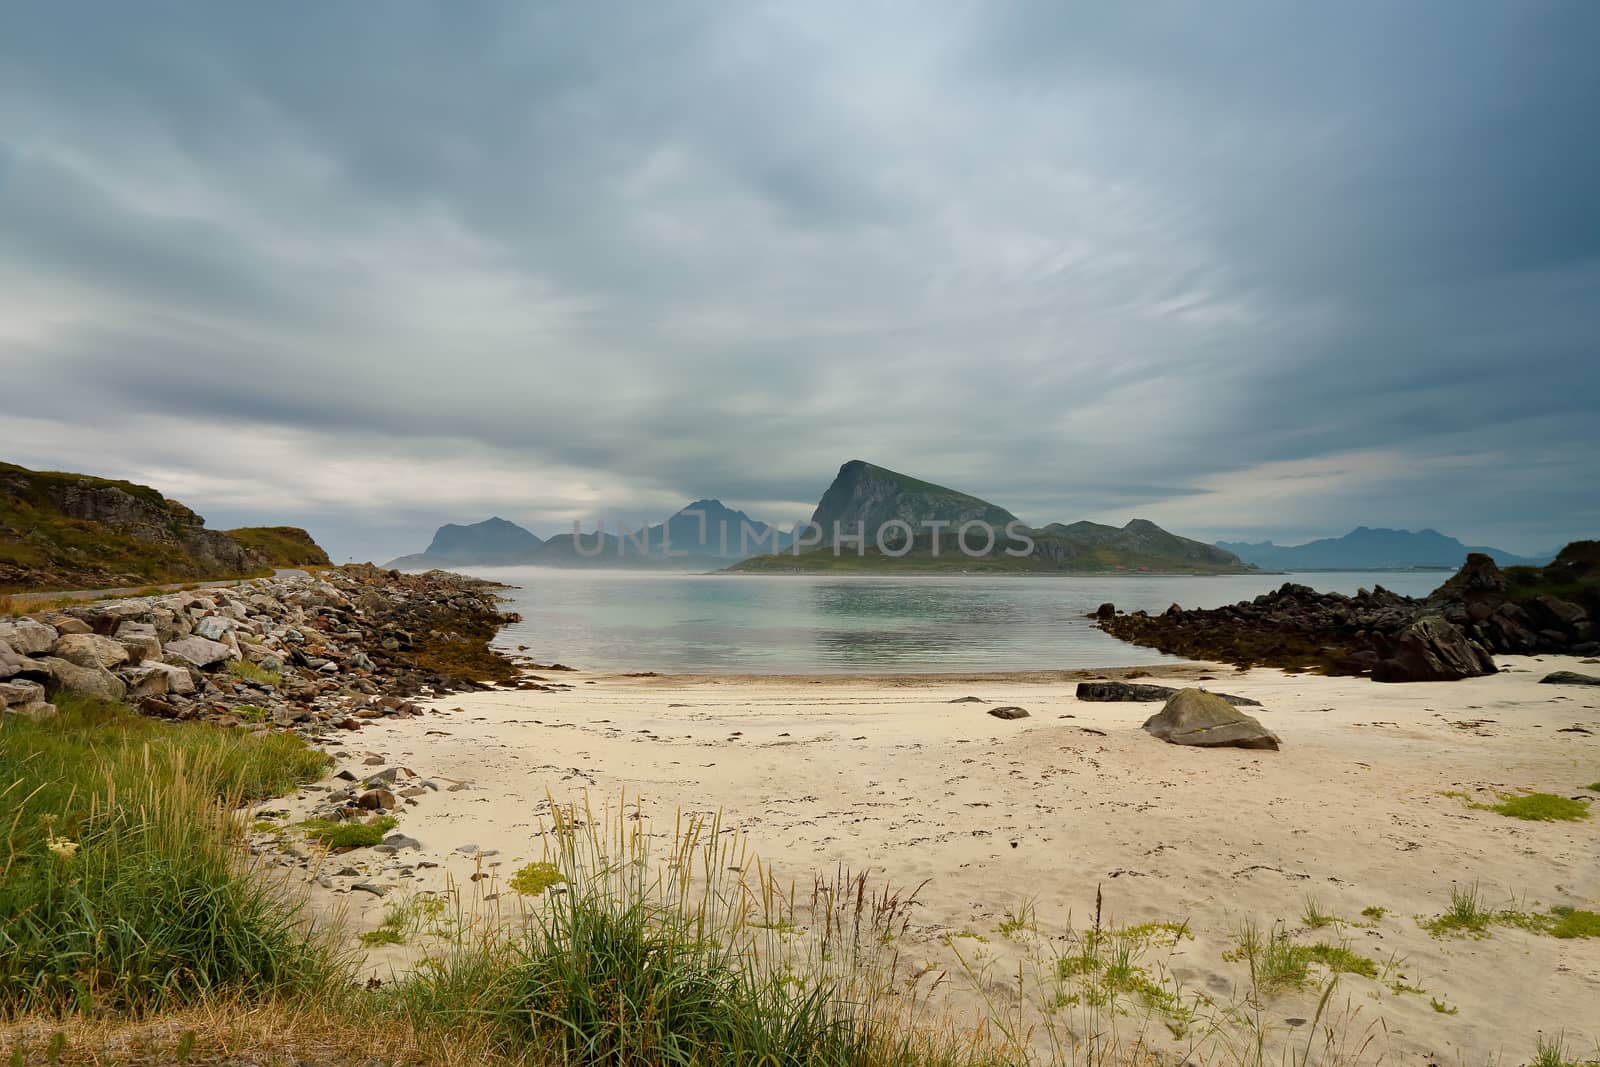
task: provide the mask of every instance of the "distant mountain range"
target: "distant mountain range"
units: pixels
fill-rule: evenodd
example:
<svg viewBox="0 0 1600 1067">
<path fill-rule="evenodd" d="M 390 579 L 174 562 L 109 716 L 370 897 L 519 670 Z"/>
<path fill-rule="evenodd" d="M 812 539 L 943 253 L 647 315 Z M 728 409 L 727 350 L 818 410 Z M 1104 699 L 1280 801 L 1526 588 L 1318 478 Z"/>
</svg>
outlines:
<svg viewBox="0 0 1600 1067">
<path fill-rule="evenodd" d="M 439 528 L 426 551 L 391 560 L 386 567 L 411 570 L 470 565 L 487 566 L 529 565 L 567 567 L 714 569 L 764 550 L 781 549 L 789 543 L 789 536 L 714 499 L 701 499 L 686 506 L 663 523 L 636 530 L 584 533 L 576 542 L 570 532 L 542 539 L 515 523 L 496 517 L 468 525 L 451 524 Z"/>
<path fill-rule="evenodd" d="M 392 560 L 387 566 L 403 569 L 522 565 L 730 571 L 760 573 L 900 572 L 1237 573 L 1276 571 L 1457 569 L 1472 552 L 1488 554 L 1500 566 L 1543 566 L 1554 554 L 1526 557 L 1492 547 L 1466 545 L 1433 529 L 1415 531 L 1359 527 L 1345 535 L 1287 547 L 1270 541 L 1205 543 L 1175 535 L 1142 518 L 1119 527 L 1083 521 L 1028 527 L 1007 509 L 979 497 L 860 460 L 844 463 L 816 506 L 796 552 L 793 536 L 711 498 L 694 501 L 664 522 L 646 528 L 541 537 L 499 516 L 473 524 L 440 526 L 426 551 Z M 994 544 L 986 544 L 985 527 L 994 534 Z"/>
<path fill-rule="evenodd" d="M 1136 519 L 1121 528 L 1084 522 L 1029 528 L 1006 509 L 978 497 L 858 460 L 844 463 L 813 511 L 810 527 L 800 533 L 800 552 L 794 552 L 794 537 L 713 499 L 697 500 L 661 524 L 638 531 L 557 535 L 545 540 L 504 519 L 441 527 L 426 551 L 392 560 L 389 567 L 415 569 L 503 565 L 711 570 L 760 573 L 821 572 L 1247 573 L 1254 569 L 1226 550 L 1166 532 L 1147 520 Z M 834 551 L 834 532 L 841 534 L 840 551 Z"/>
<path fill-rule="evenodd" d="M 1466 545 L 1433 529 L 1410 531 L 1360 526 L 1341 537 L 1320 539 L 1296 546 L 1279 546 L 1270 541 L 1252 543 L 1217 541 L 1217 546 L 1262 569 L 1283 571 L 1352 570 L 1458 569 L 1470 552 L 1488 554 L 1500 566 L 1541 566 L 1550 562 L 1554 555 L 1525 557 L 1491 547 Z"/>
</svg>

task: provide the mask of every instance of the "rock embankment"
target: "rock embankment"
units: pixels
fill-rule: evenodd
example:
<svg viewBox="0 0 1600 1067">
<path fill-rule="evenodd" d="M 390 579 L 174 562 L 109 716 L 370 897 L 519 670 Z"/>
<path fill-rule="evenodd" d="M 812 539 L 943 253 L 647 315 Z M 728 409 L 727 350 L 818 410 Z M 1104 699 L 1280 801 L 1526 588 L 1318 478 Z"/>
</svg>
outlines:
<svg viewBox="0 0 1600 1067">
<path fill-rule="evenodd" d="M 327 727 L 358 728 L 362 720 L 415 712 L 409 699 L 514 680 L 517 668 L 487 647 L 498 627 L 517 618 L 501 612 L 493 583 L 439 571 L 413 576 L 359 564 L 312 576 L 259 579 L 233 587 L 102 601 L 0 621 L 0 705 L 7 713 L 39 718 L 54 715 L 53 696 L 66 690 L 126 702 L 147 715 L 176 719 L 200 719 L 297 728 L 313 734 Z"/>
<path fill-rule="evenodd" d="M 1251 600 L 1214 609 L 1183 609 L 1175 605 L 1159 615 L 1117 613 L 1105 604 L 1094 615 L 1102 629 L 1120 638 L 1169 653 L 1248 666 L 1263 665 L 1347 675 L 1364 674 L 1385 682 L 1450 680 L 1495 673 L 1493 654 L 1592 654 L 1600 650 L 1595 618 L 1600 609 L 1600 566 L 1594 562 L 1593 541 L 1572 544 L 1547 568 L 1515 568 L 1503 573 L 1488 555 L 1471 554 L 1462 569 L 1426 598 L 1409 598 L 1378 587 L 1355 594 L 1321 593 L 1293 582 Z"/>
</svg>

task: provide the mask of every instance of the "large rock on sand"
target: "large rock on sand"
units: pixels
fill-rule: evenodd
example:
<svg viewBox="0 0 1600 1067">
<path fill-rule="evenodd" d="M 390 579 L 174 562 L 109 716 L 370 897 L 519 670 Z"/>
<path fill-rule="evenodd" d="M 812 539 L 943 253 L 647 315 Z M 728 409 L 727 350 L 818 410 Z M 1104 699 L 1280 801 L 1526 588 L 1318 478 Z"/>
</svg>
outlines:
<svg viewBox="0 0 1600 1067">
<path fill-rule="evenodd" d="M 1394 653 L 1373 667 L 1371 677 L 1376 682 L 1453 681 L 1471 677 L 1494 674 L 1499 672 L 1488 651 L 1440 615 L 1429 615 L 1411 623 L 1400 635 Z"/>
<path fill-rule="evenodd" d="M 1100 681 L 1079 682 L 1076 692 L 1076 699 L 1091 702 L 1148 702 L 1168 700 L 1180 691 L 1167 686 Z M 1259 701 L 1249 698 L 1218 693 L 1214 694 L 1233 705 L 1261 706 Z"/>
<path fill-rule="evenodd" d="M 1154 736 L 1173 744 L 1204 747 L 1228 746 L 1250 748 L 1279 749 L 1279 739 L 1252 716 L 1239 711 L 1219 695 L 1192 688 L 1179 691 L 1169 700 L 1160 712 L 1145 722 L 1144 729 Z"/>
<path fill-rule="evenodd" d="M 1541 684 L 1556 684 L 1600 686 L 1600 677 L 1568 671 L 1558 671 L 1547 675 L 1539 680 Z"/>
</svg>

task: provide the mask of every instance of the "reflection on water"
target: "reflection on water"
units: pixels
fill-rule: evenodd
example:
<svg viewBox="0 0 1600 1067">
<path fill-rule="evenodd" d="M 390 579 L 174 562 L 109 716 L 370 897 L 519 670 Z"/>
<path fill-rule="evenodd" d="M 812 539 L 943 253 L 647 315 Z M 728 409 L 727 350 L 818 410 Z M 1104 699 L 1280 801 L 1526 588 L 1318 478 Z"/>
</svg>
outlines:
<svg viewBox="0 0 1600 1067">
<path fill-rule="evenodd" d="M 559 661 L 590 669 L 764 673 L 836 673 L 1051 669 L 1161 663 L 1169 657 L 1109 638 L 1085 616 L 1109 599 L 1124 610 L 1161 611 L 1173 602 L 1188 607 L 1212 607 L 1265 593 L 1289 579 L 1284 576 L 866 578 L 696 575 L 554 570 L 535 568 L 474 569 L 474 573 L 519 586 L 508 594 L 523 621 L 505 629 L 500 642 L 545 662 Z M 1317 588 L 1351 593 L 1377 584 L 1413 596 L 1433 590 L 1445 574 L 1298 574 L 1291 579 Z"/>
</svg>

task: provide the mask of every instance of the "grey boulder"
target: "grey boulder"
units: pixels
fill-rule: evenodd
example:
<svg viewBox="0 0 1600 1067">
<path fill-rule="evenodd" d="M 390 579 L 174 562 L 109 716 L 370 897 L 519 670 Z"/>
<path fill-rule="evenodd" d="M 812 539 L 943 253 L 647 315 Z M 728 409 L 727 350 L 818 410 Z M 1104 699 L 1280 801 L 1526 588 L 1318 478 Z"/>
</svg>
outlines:
<svg viewBox="0 0 1600 1067">
<path fill-rule="evenodd" d="M 0 621 L 0 641 L 21 655 L 30 656 L 49 652 L 60 636 L 55 628 L 30 619 L 23 618 Z"/>
<path fill-rule="evenodd" d="M 1558 671 L 1547 675 L 1539 680 L 1541 684 L 1555 684 L 1600 686 L 1600 677 L 1568 671 Z"/>
<path fill-rule="evenodd" d="M 0 681 L 3 681 L 23 672 L 28 661 L 26 656 L 19 653 L 4 641 L 0 641 Z"/>
<path fill-rule="evenodd" d="M 127 696 L 131 699 L 165 695 L 169 692 L 171 676 L 166 672 L 178 670 L 164 664 L 148 664 L 124 669 L 119 674 L 127 686 L 128 690 Z"/>
<path fill-rule="evenodd" d="M 1219 695 L 1192 688 L 1179 691 L 1167 701 L 1163 709 L 1144 723 L 1144 729 L 1153 736 L 1173 744 L 1203 747 L 1226 746 L 1277 750 L 1280 743 L 1278 737 L 1251 716 L 1239 711 Z"/>
<path fill-rule="evenodd" d="M 48 673 L 56 688 L 117 701 L 123 700 L 126 695 L 126 685 L 106 668 L 84 667 L 59 657 L 40 657 L 36 662 Z"/>
<path fill-rule="evenodd" d="M 53 655 L 82 667 L 110 669 L 126 663 L 130 660 L 130 653 L 119 641 L 93 634 L 62 636 L 53 648 Z"/>
<path fill-rule="evenodd" d="M 26 680 L 18 680 L 10 682 L 0 682 L 0 707 L 15 707 L 44 701 L 45 689 L 38 683 Z"/>
<path fill-rule="evenodd" d="M 166 643 L 163 654 L 201 668 L 224 662 L 234 656 L 234 652 L 227 645 L 200 637 L 189 637 Z"/>
<path fill-rule="evenodd" d="M 209 640 L 217 641 L 233 630 L 234 626 L 233 620 L 219 616 L 208 616 L 198 620 L 194 627 L 194 635 Z"/>
</svg>

